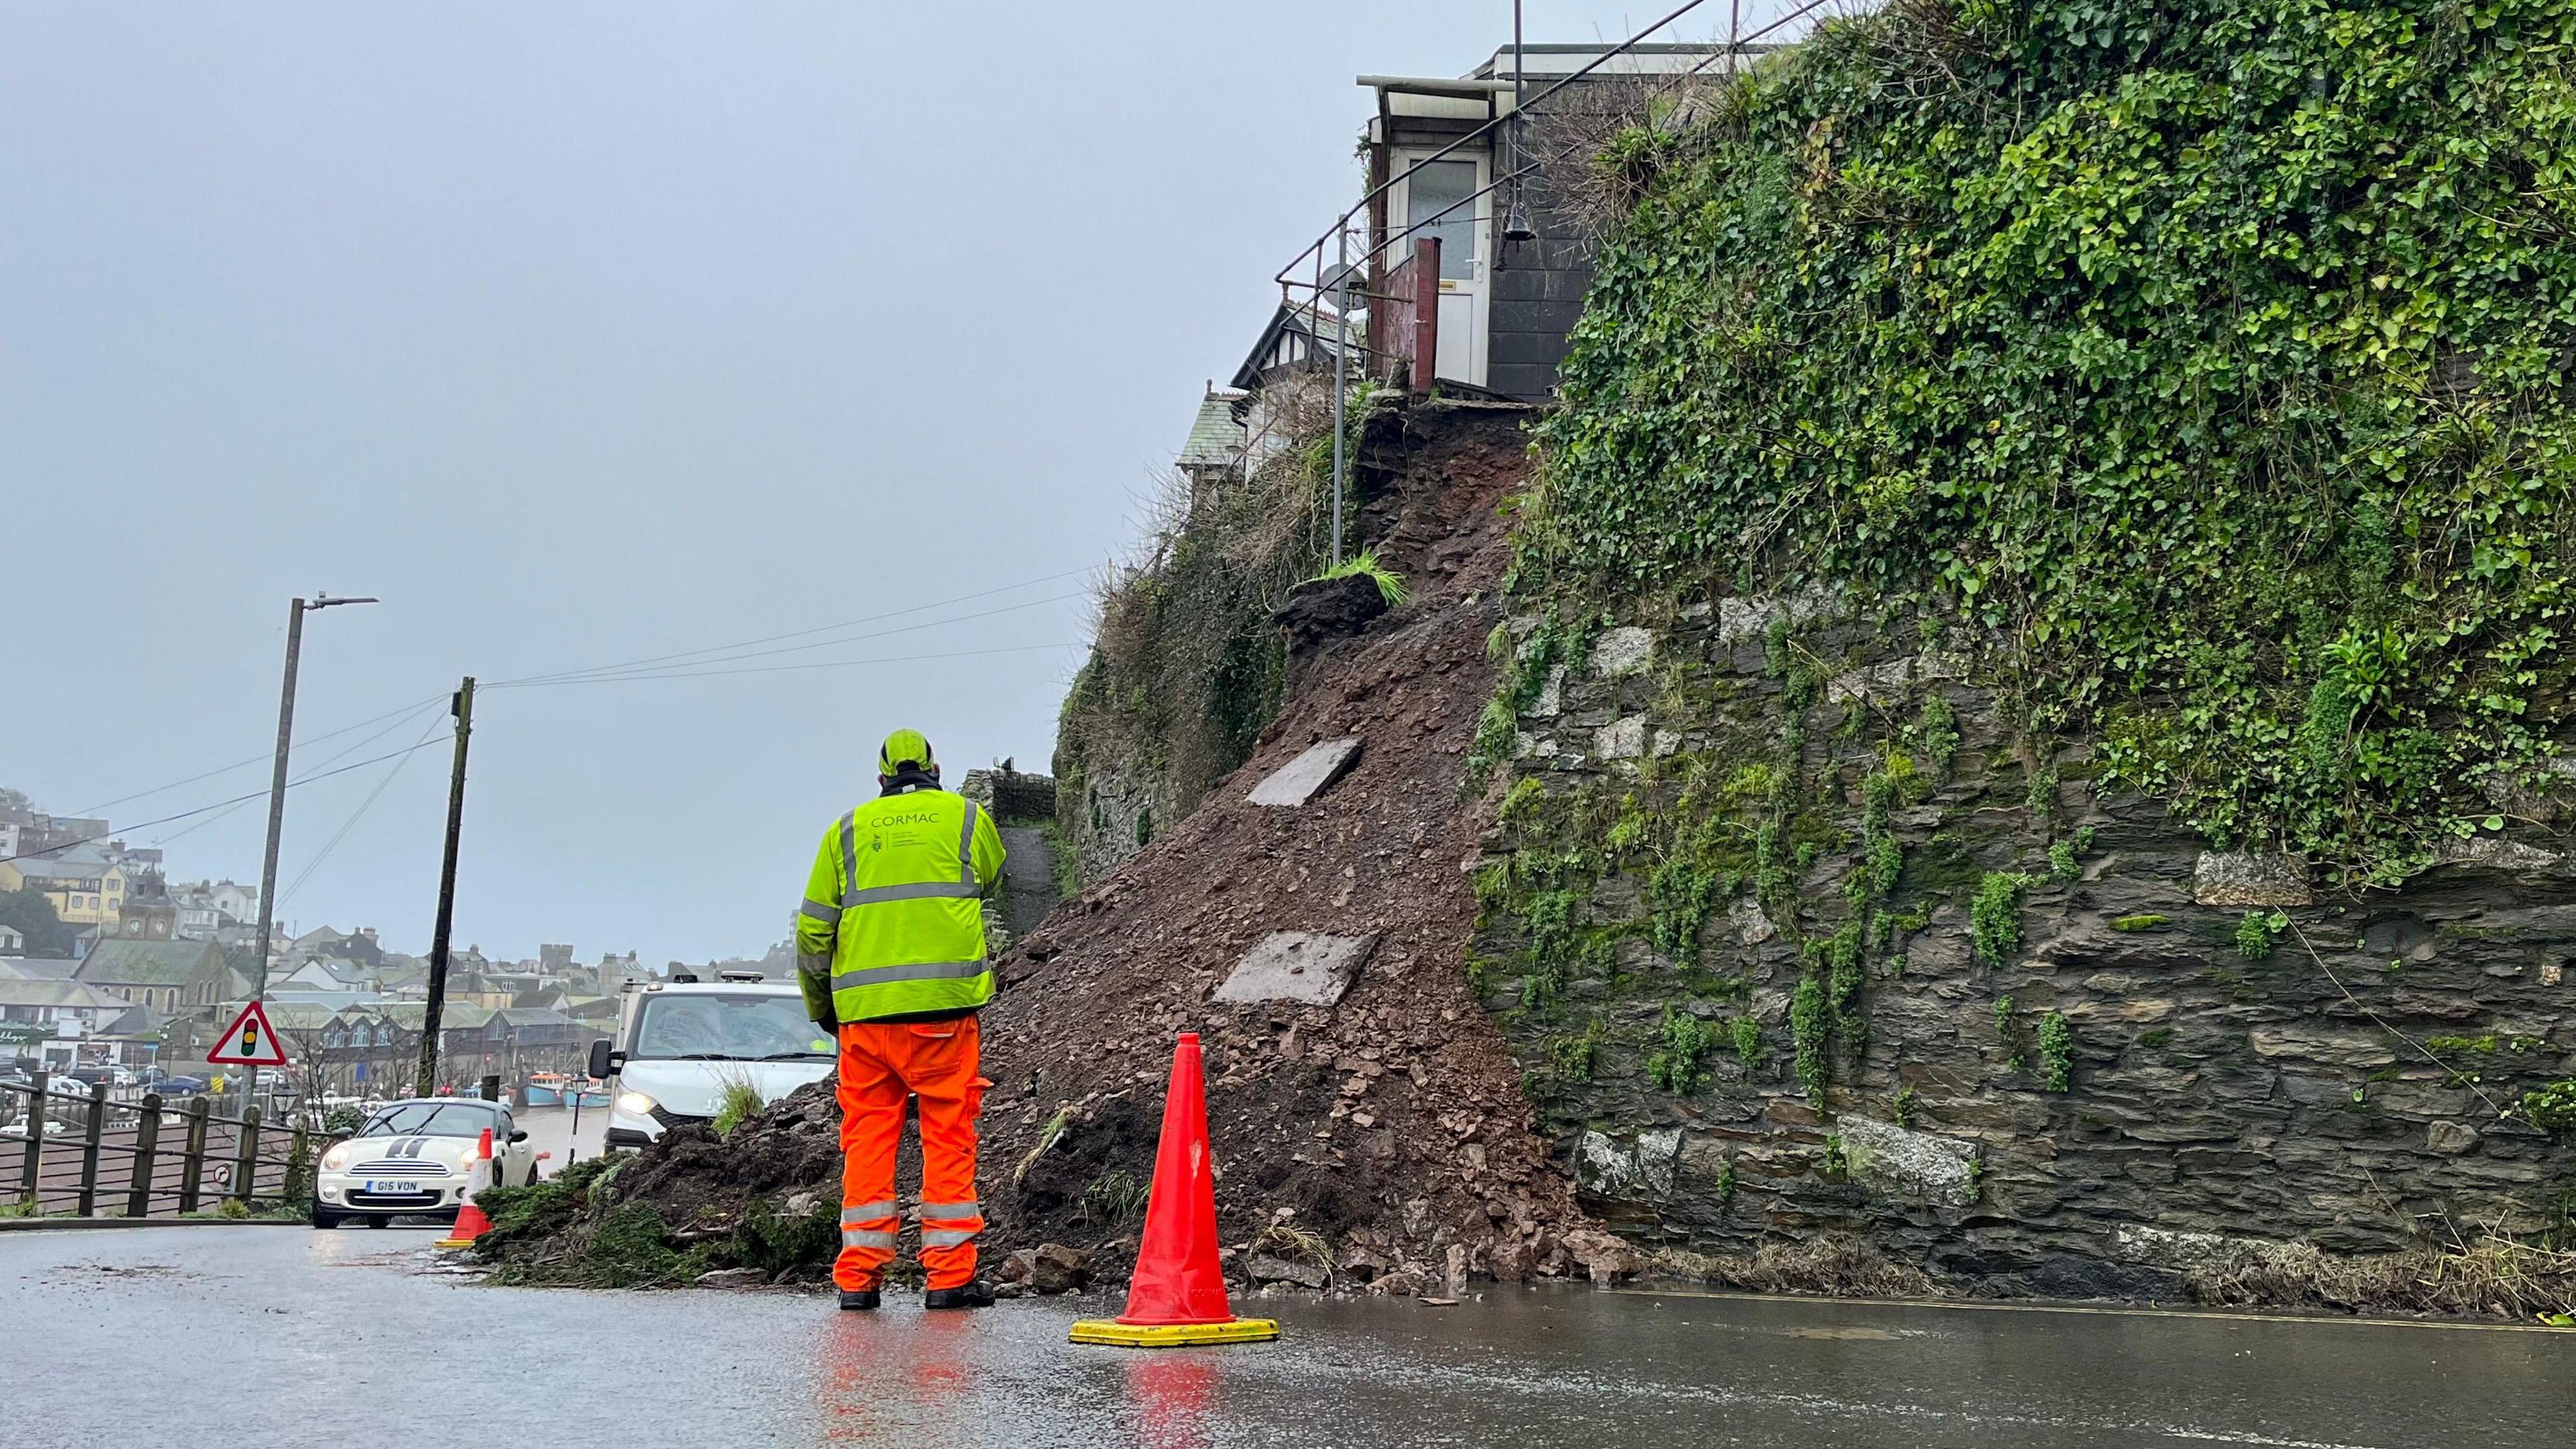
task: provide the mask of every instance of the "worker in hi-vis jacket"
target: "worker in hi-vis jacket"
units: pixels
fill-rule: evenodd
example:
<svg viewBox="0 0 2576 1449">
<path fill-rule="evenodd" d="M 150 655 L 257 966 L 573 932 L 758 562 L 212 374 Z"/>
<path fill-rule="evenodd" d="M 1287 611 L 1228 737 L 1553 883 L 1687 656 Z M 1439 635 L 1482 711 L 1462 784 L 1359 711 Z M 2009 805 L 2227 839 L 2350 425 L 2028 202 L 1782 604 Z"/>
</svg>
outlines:
<svg viewBox="0 0 2576 1449">
<path fill-rule="evenodd" d="M 976 1195 L 977 1118 L 982 1094 L 977 1013 L 996 989 L 982 917 L 982 900 L 1000 881 L 1005 852 L 988 812 L 941 786 L 929 741 L 908 728 L 886 737 L 878 763 L 879 796 L 841 816 L 823 836 L 796 921 L 799 979 L 810 1015 L 838 1041 L 838 1095 L 844 1160 L 840 1247 L 833 1273 L 842 1309 L 875 1309 L 897 1239 L 896 1158 L 908 1094 L 918 1100 L 923 1165 L 919 1223 L 927 1308 L 980 1307 L 994 1301 L 990 1289 L 976 1278 L 976 1239 L 984 1225 Z"/>
</svg>

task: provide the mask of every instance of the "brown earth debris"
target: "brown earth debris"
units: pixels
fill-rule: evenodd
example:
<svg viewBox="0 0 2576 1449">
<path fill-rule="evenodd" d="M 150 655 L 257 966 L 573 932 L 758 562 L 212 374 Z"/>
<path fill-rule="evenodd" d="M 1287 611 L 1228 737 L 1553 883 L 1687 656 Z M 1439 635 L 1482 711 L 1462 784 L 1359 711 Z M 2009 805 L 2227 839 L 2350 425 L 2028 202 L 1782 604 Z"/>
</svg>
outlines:
<svg viewBox="0 0 2576 1449">
<path fill-rule="evenodd" d="M 1484 650 L 1509 549 L 1499 504 L 1524 481 L 1523 408 L 1432 403 L 1371 417 L 1363 442 L 1361 533 L 1412 590 L 1406 605 L 1311 640 L 1291 658 L 1286 705 L 1251 757 L 1190 815 L 1015 945 L 997 963 L 1003 991 L 983 1015 L 985 1100 L 980 1170 L 988 1277 L 1032 1293 L 1124 1282 L 1141 1225 L 1174 1043 L 1183 1031 L 1202 1037 L 1225 1261 L 1239 1281 L 1416 1293 L 1468 1276 L 1623 1275 L 1637 1260 L 1587 1221 L 1534 1122 L 1503 1035 L 1467 989 L 1463 964 L 1475 906 L 1468 875 L 1486 809 L 1459 800 L 1462 763 L 1495 676 Z M 835 1112 L 827 1081 L 796 1092 L 719 1140 L 707 1128 L 680 1128 L 617 1171 L 610 1198 L 653 1208 L 677 1245 L 744 1222 L 761 1202 L 816 1219 L 838 1198 Z M 1211 1003 L 1211 994 L 1248 947 L 1277 930 L 1378 937 L 1349 992 L 1335 1006 Z M 1252 785 L 1314 743 L 1353 734 L 1366 742 L 1356 767 L 1304 807 L 1274 810 L 1246 802 Z M 778 1281 L 811 1280 L 810 1265 L 778 1272 Z M 538 1241 L 509 1256 L 560 1254 Z M 909 1145 L 900 1182 L 918 1182 Z"/>
</svg>

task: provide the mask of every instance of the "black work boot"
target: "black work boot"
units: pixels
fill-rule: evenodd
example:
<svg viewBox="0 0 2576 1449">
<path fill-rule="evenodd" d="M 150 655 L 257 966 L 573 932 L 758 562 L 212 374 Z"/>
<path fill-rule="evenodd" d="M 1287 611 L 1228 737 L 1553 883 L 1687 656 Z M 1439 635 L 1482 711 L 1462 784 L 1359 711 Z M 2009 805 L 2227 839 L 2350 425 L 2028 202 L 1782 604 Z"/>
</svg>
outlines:
<svg viewBox="0 0 2576 1449">
<path fill-rule="evenodd" d="M 875 1287 L 861 1290 L 838 1290 L 838 1305 L 841 1310 L 852 1311 L 876 1310 L 880 1305 L 881 1291 Z"/>
<path fill-rule="evenodd" d="M 991 1307 L 995 1301 L 993 1289 L 979 1278 L 959 1287 L 926 1290 L 923 1308 L 931 1310 Z"/>
</svg>

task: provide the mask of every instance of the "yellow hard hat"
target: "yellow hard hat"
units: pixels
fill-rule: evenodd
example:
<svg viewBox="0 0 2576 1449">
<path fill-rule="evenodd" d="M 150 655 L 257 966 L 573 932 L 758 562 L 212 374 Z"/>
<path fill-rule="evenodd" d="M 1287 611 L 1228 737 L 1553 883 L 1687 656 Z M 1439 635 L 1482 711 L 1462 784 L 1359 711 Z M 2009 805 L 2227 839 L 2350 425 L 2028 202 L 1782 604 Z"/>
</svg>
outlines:
<svg viewBox="0 0 2576 1449">
<path fill-rule="evenodd" d="M 879 774 L 891 778 L 907 765 L 924 770 L 935 767 L 931 746 L 924 735 L 914 729 L 900 729 L 887 736 L 880 750 Z"/>
</svg>

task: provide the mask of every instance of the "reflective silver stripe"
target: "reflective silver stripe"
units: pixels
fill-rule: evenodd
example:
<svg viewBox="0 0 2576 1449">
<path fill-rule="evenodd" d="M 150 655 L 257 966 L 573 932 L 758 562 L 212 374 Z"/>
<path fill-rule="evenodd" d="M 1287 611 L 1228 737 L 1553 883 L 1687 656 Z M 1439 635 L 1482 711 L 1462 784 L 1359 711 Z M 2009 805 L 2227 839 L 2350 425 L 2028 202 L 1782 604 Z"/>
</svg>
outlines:
<svg viewBox="0 0 2576 1449">
<path fill-rule="evenodd" d="M 818 977 L 827 976 L 830 959 L 827 955 L 800 953 L 797 958 L 798 969 L 802 974 Z"/>
<path fill-rule="evenodd" d="M 918 1213 L 922 1219 L 958 1220 L 981 1219 L 979 1202 L 970 1200 L 962 1203 L 921 1203 Z"/>
<path fill-rule="evenodd" d="M 808 898 L 801 902 L 799 914 L 827 926 L 836 926 L 842 915 L 842 907 L 823 904 Z"/>
<path fill-rule="evenodd" d="M 978 806 L 971 800 L 966 800 L 964 809 L 959 850 L 961 865 L 961 883 L 969 888 L 969 893 L 977 893 L 972 889 L 976 886 L 972 852 L 974 829 Z"/>
<path fill-rule="evenodd" d="M 945 881 L 882 886 L 851 892 L 843 897 L 843 908 L 888 902 L 918 899 L 968 897 L 978 895 L 976 887 L 966 883 Z"/>
<path fill-rule="evenodd" d="M 896 1233 L 892 1231 L 844 1228 L 841 1235 L 843 1247 L 894 1249 L 896 1245 Z"/>
<path fill-rule="evenodd" d="M 840 1223 L 845 1226 L 896 1217 L 898 1205 L 891 1199 L 842 1208 L 840 1215 Z"/>
<path fill-rule="evenodd" d="M 875 967 L 834 973 L 830 984 L 835 992 L 859 986 L 909 980 L 952 979 L 971 978 L 985 974 L 990 968 L 988 960 L 980 959 L 969 961 L 928 963 Z"/>
<path fill-rule="evenodd" d="M 842 817 L 838 823 L 840 838 L 842 862 L 840 885 L 845 894 L 854 886 L 856 880 L 855 809 Z"/>
<path fill-rule="evenodd" d="M 922 1246 L 926 1248 L 956 1247 L 968 1243 L 978 1236 L 979 1230 L 928 1229 L 922 1232 Z"/>
</svg>

